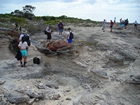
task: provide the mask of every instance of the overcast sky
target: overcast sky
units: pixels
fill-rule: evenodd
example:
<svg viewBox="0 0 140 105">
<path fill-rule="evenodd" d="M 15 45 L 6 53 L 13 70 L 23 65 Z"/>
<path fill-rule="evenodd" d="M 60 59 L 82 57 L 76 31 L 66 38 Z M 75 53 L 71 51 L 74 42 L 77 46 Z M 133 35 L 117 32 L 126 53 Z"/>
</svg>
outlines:
<svg viewBox="0 0 140 105">
<path fill-rule="evenodd" d="M 60 16 L 65 15 L 69 17 L 74 17 L 84 19 L 90 19 L 96 21 L 101 21 L 104 19 L 105 19 L 109 22 L 110 20 L 114 20 L 114 17 L 116 17 L 116 21 L 119 22 L 120 18 L 125 19 L 127 19 L 128 17 L 129 22 L 133 23 L 136 19 L 139 24 L 140 22 L 140 0 L 0 0 L 0 13 L 10 13 L 17 9 L 22 11 L 24 6 L 27 5 L 31 5 L 37 8 L 33 12 L 35 16 Z"/>
</svg>

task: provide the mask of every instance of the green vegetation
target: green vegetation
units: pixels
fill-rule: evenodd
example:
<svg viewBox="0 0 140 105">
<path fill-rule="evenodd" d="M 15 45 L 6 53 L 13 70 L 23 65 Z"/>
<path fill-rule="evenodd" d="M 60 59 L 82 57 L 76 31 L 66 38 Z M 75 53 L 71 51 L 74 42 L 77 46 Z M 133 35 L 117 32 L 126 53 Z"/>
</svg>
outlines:
<svg viewBox="0 0 140 105">
<path fill-rule="evenodd" d="M 50 16 L 34 16 L 32 19 L 32 20 L 22 17 L 11 15 L 13 14 L 0 14 L 0 27 L 6 27 L 13 28 L 15 27 L 15 23 L 19 24 L 17 25 L 26 29 L 32 34 L 33 34 L 38 31 L 43 31 L 44 28 L 49 24 L 54 25 L 52 26 L 56 26 L 55 28 L 57 28 L 58 21 L 59 22 L 61 20 L 63 21 L 65 25 L 67 25 L 71 24 L 77 26 L 91 27 L 95 26 L 98 22 L 90 20 L 91 19 L 85 19 L 87 20 L 72 17 L 68 17 L 64 15 L 58 17 Z M 6 26 L 7 22 L 10 25 Z"/>
<path fill-rule="evenodd" d="M 10 21 L 13 23 L 18 23 L 19 24 L 26 23 L 26 20 L 24 18 L 12 17 L 11 16 Z"/>
<path fill-rule="evenodd" d="M 17 25 L 19 26 L 26 29 L 32 34 L 34 34 L 34 33 L 39 31 L 43 31 L 46 26 L 46 25 L 50 24 L 56 28 L 57 28 L 57 25 L 60 20 L 64 22 L 65 25 L 69 25 L 71 24 L 76 26 L 93 27 L 98 24 L 98 22 L 90 20 L 91 19 L 81 19 L 72 17 L 68 17 L 64 15 L 56 17 L 54 16 L 35 16 L 33 13 L 33 12 L 35 9 L 36 8 L 30 5 L 25 5 L 27 6 L 23 7 L 23 10 L 16 10 L 10 14 L 0 14 L 0 27 L 11 28 L 15 28 L 15 23 L 19 24 Z"/>
</svg>

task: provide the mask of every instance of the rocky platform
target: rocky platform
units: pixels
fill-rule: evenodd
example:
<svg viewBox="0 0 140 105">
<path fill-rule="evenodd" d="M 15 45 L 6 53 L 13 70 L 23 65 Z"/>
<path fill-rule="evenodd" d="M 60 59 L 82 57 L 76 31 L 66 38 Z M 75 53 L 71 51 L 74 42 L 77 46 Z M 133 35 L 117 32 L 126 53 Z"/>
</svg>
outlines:
<svg viewBox="0 0 140 105">
<path fill-rule="evenodd" d="M 47 44 L 46 39 L 46 35 L 43 33 L 36 33 L 35 35 L 31 35 L 32 40 L 32 44 L 29 49 L 28 56 L 28 60 L 27 67 L 24 68 L 19 66 L 19 62 L 15 58 L 15 54 L 9 50 L 9 46 L 11 43 L 11 37 L 0 34 L 0 49 L 1 47 L 0 56 L 1 60 L 0 61 L 0 105 L 139 105 L 140 101 L 140 27 L 137 29 L 133 29 L 133 26 L 129 25 L 127 29 L 122 30 L 117 26 L 114 27 L 113 32 L 109 32 L 109 28 L 106 28 L 106 32 L 102 32 L 101 27 L 77 27 L 71 26 L 74 33 L 75 37 L 74 41 L 72 45 L 72 49 L 59 50 L 59 52 L 47 50 L 46 47 Z M 52 41 L 61 40 L 65 40 L 65 31 L 62 36 L 58 36 L 58 32 L 54 32 L 52 36 Z M 33 58 L 37 56 L 41 59 L 41 65 L 33 64 Z"/>
</svg>

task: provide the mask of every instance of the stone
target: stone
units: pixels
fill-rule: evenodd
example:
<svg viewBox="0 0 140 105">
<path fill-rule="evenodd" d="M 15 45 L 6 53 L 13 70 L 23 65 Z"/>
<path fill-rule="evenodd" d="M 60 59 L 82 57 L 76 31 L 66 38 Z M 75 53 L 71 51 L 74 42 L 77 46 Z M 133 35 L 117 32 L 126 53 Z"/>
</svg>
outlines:
<svg viewBox="0 0 140 105">
<path fill-rule="evenodd" d="M 108 79 L 108 76 L 106 72 L 101 70 L 92 70 L 91 68 L 91 71 L 95 73 L 97 75 L 104 78 Z"/>
<path fill-rule="evenodd" d="M 41 92 L 36 92 L 31 90 L 27 90 L 26 93 L 30 98 L 34 98 L 43 99 L 45 97 L 45 93 Z"/>
<path fill-rule="evenodd" d="M 1 81 L 0 79 L 0 85 L 4 84 L 5 82 L 6 81 Z"/>
<path fill-rule="evenodd" d="M 4 92 L 4 95 L 10 103 L 14 103 L 17 104 L 21 103 L 25 103 L 29 101 L 29 97 L 27 95 L 23 94 L 13 91 L 6 91 L 8 92 Z"/>
<path fill-rule="evenodd" d="M 54 100 L 58 100 L 60 97 L 60 95 L 58 94 L 54 94 L 53 97 Z"/>
<path fill-rule="evenodd" d="M 57 41 L 53 41 L 47 44 L 47 48 L 51 50 L 51 51 L 55 51 L 65 49 L 71 48 L 71 45 L 65 41 L 63 40 L 55 40 Z"/>
</svg>

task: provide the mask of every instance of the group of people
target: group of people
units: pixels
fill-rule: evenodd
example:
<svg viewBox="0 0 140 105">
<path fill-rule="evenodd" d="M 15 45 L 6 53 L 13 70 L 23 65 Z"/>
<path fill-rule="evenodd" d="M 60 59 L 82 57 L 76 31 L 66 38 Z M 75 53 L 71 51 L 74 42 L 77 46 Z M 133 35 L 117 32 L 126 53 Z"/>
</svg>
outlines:
<svg viewBox="0 0 140 105">
<path fill-rule="evenodd" d="M 115 17 L 114 22 L 111 20 L 110 21 L 110 32 L 112 32 L 112 30 L 113 26 L 116 21 L 115 19 L 116 19 Z M 102 23 L 102 28 L 103 32 L 105 32 L 106 20 L 104 19 Z"/>
<path fill-rule="evenodd" d="M 122 17 L 120 20 L 120 25 L 123 27 L 125 27 L 125 30 L 129 22 L 128 19 L 122 20 Z"/>
<path fill-rule="evenodd" d="M 129 22 L 128 19 L 122 20 L 122 19 L 121 17 L 120 22 L 121 27 L 126 29 Z M 110 32 L 112 32 L 113 25 L 116 23 L 116 18 L 115 16 L 114 21 L 110 20 Z M 102 28 L 103 32 L 105 32 L 106 20 L 104 19 L 102 23 Z M 134 28 L 137 28 L 137 24 L 138 24 L 136 20 L 134 23 Z"/>
<path fill-rule="evenodd" d="M 22 56 L 22 60 L 21 58 L 20 61 L 21 67 L 25 67 L 27 62 L 28 48 L 30 45 L 30 39 L 29 35 L 26 30 L 23 29 L 21 32 L 19 39 L 19 42 L 18 47 L 20 50 Z M 45 31 L 46 33 L 44 34 L 47 34 L 47 41 L 50 41 L 51 39 L 52 32 L 53 32 L 51 28 L 51 27 L 50 23 L 46 28 Z M 74 38 L 71 38 L 71 33 L 73 36 L 72 30 L 71 32 L 71 28 L 66 29 L 68 30 L 66 33 L 67 42 L 70 43 L 72 43 L 72 39 Z M 61 20 L 58 24 L 59 35 L 62 35 L 62 33 L 64 29 L 64 25 Z M 120 21 L 120 25 L 126 29 L 126 27 L 128 24 L 128 20 L 127 18 L 124 22 L 121 17 Z M 110 20 L 110 32 L 112 32 L 113 25 L 115 24 L 116 20 L 116 18 L 114 18 L 114 21 Z M 106 20 L 104 19 L 102 23 L 102 29 L 104 33 L 105 31 Z M 138 24 L 136 20 L 134 23 L 134 27 L 137 28 L 137 24 Z"/>
<path fill-rule="evenodd" d="M 26 67 L 27 60 L 28 50 L 28 49 L 30 45 L 30 40 L 31 42 L 30 36 L 25 29 L 23 29 L 20 31 L 21 33 L 18 40 L 19 42 L 18 46 L 19 50 L 19 53 L 21 53 L 17 55 L 22 57 L 19 57 L 22 59 L 17 59 L 21 61 L 20 62 L 21 67 Z M 51 27 L 50 23 L 46 28 L 45 31 L 47 35 L 47 41 L 50 41 L 51 39 L 52 32 L 53 32 L 51 28 Z M 72 38 L 70 38 L 71 32 L 72 34 L 71 28 L 68 28 L 68 32 L 66 32 L 67 36 L 66 34 L 67 41 L 68 43 L 72 43 Z M 62 35 L 62 33 L 64 29 L 64 25 L 61 20 L 58 25 L 59 35 Z"/>
<path fill-rule="evenodd" d="M 22 30 L 18 40 L 19 42 L 18 46 L 19 50 L 19 53 L 21 53 L 17 56 L 21 56 L 21 59 L 17 59 L 20 60 L 21 67 L 26 67 L 27 59 L 28 52 L 28 48 L 30 45 L 30 40 L 31 40 L 29 36 L 29 35 L 26 30 Z"/>
<path fill-rule="evenodd" d="M 52 37 L 51 36 L 53 31 L 50 23 L 46 28 L 45 31 L 46 36 L 47 34 L 47 41 L 49 42 L 50 41 Z M 59 35 L 63 35 L 62 34 L 64 30 L 64 25 L 62 21 L 60 21 L 57 26 L 58 27 Z M 71 28 L 66 29 L 69 31 L 67 32 L 66 33 L 67 42 L 69 43 L 72 43 L 72 39 L 70 37 L 71 32 L 72 34 Z"/>
</svg>

